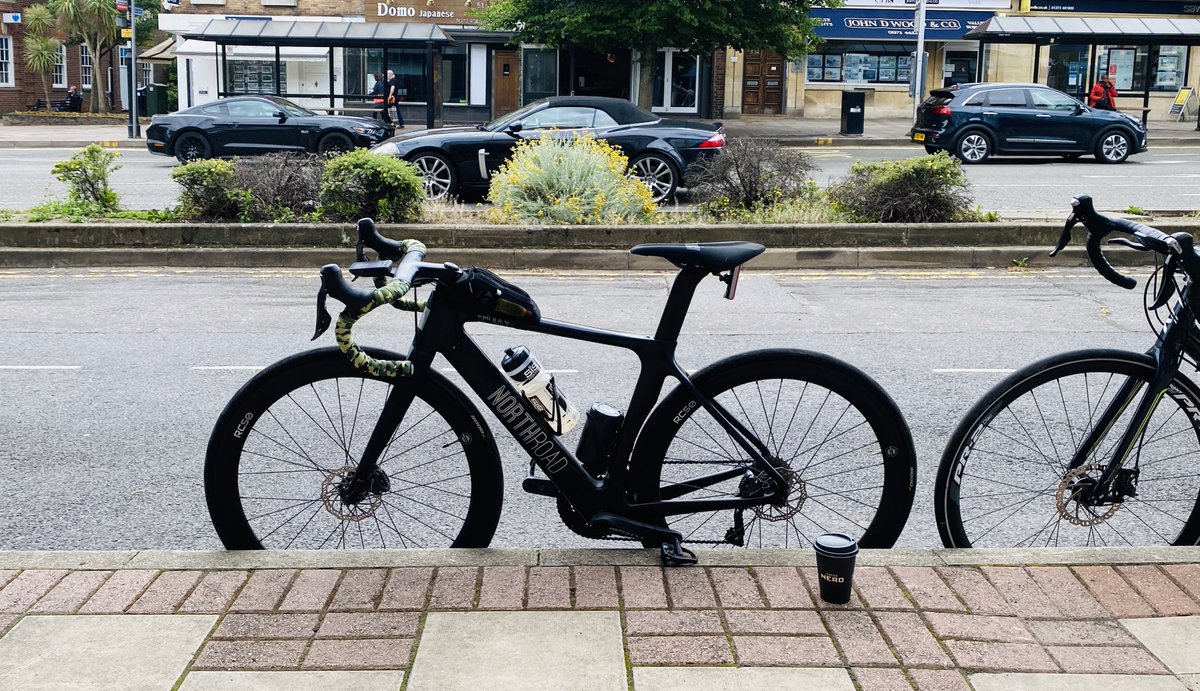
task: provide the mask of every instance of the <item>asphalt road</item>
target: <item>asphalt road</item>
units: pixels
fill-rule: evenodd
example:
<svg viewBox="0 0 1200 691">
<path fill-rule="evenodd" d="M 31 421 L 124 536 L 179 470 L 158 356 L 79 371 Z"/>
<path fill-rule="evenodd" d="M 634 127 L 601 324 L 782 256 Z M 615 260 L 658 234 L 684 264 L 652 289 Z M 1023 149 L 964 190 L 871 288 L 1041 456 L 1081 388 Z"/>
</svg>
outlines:
<svg viewBox="0 0 1200 691">
<path fill-rule="evenodd" d="M 1177 147 L 1133 156 L 1123 165 L 1102 165 L 1089 157 L 1070 162 L 1059 158 L 1020 158 L 998 159 L 966 169 L 978 205 L 985 210 L 997 211 L 1009 218 L 1060 216 L 1073 195 L 1089 193 L 1107 210 L 1124 210 L 1131 205 L 1147 209 L 1195 209 L 1200 203 L 1200 169 L 1200 147 Z M 70 157 L 71 151 L 63 149 L 0 149 L 0 174 L 5 183 L 0 186 L 0 209 L 26 209 L 44 199 L 65 197 L 66 189 L 49 172 L 54 162 Z M 113 174 L 112 184 L 126 207 L 136 209 L 162 208 L 177 203 L 178 187 L 169 177 L 176 161 L 136 149 L 121 149 L 120 169 Z M 895 147 L 823 148 L 806 149 L 820 169 L 812 175 L 822 186 L 845 175 L 854 160 L 872 161 L 907 157 L 923 153 L 917 146 Z"/>
<path fill-rule="evenodd" d="M 219 548 L 205 509 L 201 470 L 209 432 L 223 405 L 256 368 L 311 347 L 317 272 L 147 270 L 0 270 L 0 429 L 0 472 L 6 491 L 0 506 L 0 549 Z M 1077 347 L 1100 346 L 1144 350 L 1151 342 L 1140 306 L 1142 290 L 1123 292 L 1084 269 L 1025 272 L 983 271 L 746 272 L 735 303 L 722 300 L 716 282 L 701 285 L 677 352 L 684 368 L 697 368 L 728 354 L 756 348 L 788 346 L 830 353 L 862 368 L 892 394 L 912 427 L 919 460 L 919 492 L 899 546 L 935 546 L 930 493 L 937 461 L 950 430 L 970 404 L 1008 371 L 1045 355 Z M 651 333 L 671 280 L 668 273 L 609 274 L 576 272 L 509 275 L 536 298 L 546 316 L 637 333 Z M 561 386 L 582 410 L 596 400 L 625 408 L 636 370 L 632 357 L 607 349 L 485 327 L 474 330 L 485 351 L 499 358 L 505 347 L 526 343 L 547 368 L 560 369 Z M 504 437 L 506 503 L 495 547 L 593 545 L 560 525 L 550 500 L 523 493 L 519 487 L 527 462 L 513 442 Z M 407 315 L 388 314 L 360 325 L 360 342 L 402 348 L 413 326 Z M 315 345 L 333 345 L 331 332 Z"/>
</svg>

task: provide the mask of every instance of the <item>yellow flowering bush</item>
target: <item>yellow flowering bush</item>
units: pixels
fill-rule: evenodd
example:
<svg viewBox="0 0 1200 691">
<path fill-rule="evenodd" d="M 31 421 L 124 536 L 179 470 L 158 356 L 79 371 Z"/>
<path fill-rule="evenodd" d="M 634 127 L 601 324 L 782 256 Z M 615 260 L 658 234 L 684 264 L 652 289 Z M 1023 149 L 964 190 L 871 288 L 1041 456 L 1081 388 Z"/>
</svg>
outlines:
<svg viewBox="0 0 1200 691">
<path fill-rule="evenodd" d="M 539 139 L 522 141 L 515 148 L 511 157 L 492 178 L 488 198 L 494 205 L 488 214 L 491 221 L 499 223 L 603 224 L 648 222 L 658 213 L 650 190 L 642 181 L 628 176 L 628 158 L 618 149 L 589 135 L 565 135 L 552 131 L 543 134 Z"/>
</svg>

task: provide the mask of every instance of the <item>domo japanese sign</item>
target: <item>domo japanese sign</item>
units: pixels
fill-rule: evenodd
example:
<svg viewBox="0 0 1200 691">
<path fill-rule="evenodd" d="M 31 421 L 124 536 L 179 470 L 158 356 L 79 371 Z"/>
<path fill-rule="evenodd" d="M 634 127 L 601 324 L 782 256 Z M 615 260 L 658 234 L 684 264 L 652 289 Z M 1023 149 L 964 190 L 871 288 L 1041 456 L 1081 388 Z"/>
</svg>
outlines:
<svg viewBox="0 0 1200 691">
<path fill-rule="evenodd" d="M 364 14 L 367 22 L 393 22 L 426 23 L 446 25 L 475 25 L 478 21 L 469 14 L 472 10 L 479 9 L 486 5 L 489 0 L 364 0 Z"/>
</svg>

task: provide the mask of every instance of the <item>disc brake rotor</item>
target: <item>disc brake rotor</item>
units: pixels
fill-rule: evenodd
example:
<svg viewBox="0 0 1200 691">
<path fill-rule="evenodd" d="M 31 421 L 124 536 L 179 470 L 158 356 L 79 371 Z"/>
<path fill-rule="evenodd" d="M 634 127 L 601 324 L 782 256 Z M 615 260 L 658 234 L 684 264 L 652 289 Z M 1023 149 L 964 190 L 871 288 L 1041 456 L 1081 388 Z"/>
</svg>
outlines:
<svg viewBox="0 0 1200 691">
<path fill-rule="evenodd" d="M 1086 527 L 1098 525 L 1112 517 L 1120 507 L 1120 503 L 1112 503 L 1105 506 L 1090 506 L 1080 502 L 1080 496 L 1092 488 L 1103 470 L 1102 466 L 1095 464 L 1081 466 L 1067 473 L 1060 483 L 1056 492 L 1056 504 L 1059 515 L 1070 524 Z"/>
<path fill-rule="evenodd" d="M 382 495 L 372 492 L 367 493 L 363 500 L 355 504 L 346 504 L 342 497 L 342 485 L 353 475 L 355 468 L 351 466 L 345 466 L 329 474 L 322 483 L 321 490 L 321 496 L 324 508 L 330 514 L 340 520 L 352 522 L 358 522 L 372 517 L 382 504 Z"/>
<path fill-rule="evenodd" d="M 787 467 L 780 467 L 780 472 L 788 483 L 787 500 L 783 505 L 766 504 L 753 507 L 752 510 L 757 518 L 766 521 L 776 522 L 790 519 L 800 512 L 807 498 L 807 489 L 806 484 L 795 471 Z"/>
</svg>

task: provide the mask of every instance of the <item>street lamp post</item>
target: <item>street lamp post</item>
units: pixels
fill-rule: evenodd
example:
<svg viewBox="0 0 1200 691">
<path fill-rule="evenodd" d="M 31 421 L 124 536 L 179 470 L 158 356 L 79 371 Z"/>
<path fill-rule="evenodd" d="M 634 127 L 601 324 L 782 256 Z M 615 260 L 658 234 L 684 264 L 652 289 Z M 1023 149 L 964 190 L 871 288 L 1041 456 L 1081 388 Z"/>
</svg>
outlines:
<svg viewBox="0 0 1200 691">
<path fill-rule="evenodd" d="M 923 99 L 926 72 L 925 57 L 926 0 L 916 0 L 915 25 L 917 36 L 917 46 L 914 58 L 913 74 L 914 86 L 913 121 L 916 121 L 918 108 Z"/>
<path fill-rule="evenodd" d="M 136 0 L 129 0 L 130 53 L 128 87 L 129 115 L 128 138 L 137 139 L 141 137 L 140 123 L 138 119 L 136 79 L 137 67 L 137 42 L 136 25 L 137 13 Z"/>
</svg>

